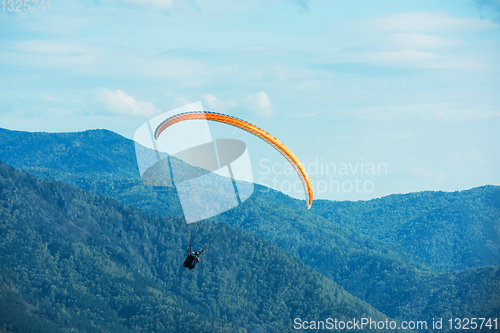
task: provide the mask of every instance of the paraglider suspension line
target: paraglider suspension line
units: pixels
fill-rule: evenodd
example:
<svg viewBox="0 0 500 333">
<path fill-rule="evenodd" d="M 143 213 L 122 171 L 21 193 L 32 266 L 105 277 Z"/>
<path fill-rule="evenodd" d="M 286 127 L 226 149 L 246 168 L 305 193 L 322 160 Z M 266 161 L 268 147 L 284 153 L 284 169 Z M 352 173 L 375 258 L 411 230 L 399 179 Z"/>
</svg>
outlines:
<svg viewBox="0 0 500 333">
<path fill-rule="evenodd" d="M 194 225 L 190 224 L 190 234 L 189 249 L 189 253 L 191 253 L 192 248 L 192 244 L 194 236 L 196 233 L 196 226 L 194 230 L 193 231 L 193 226 Z"/>
<path fill-rule="evenodd" d="M 192 245 L 193 230 L 192 223 L 190 226 L 190 234 L 189 249 L 189 253 L 191 253 Z"/>
</svg>

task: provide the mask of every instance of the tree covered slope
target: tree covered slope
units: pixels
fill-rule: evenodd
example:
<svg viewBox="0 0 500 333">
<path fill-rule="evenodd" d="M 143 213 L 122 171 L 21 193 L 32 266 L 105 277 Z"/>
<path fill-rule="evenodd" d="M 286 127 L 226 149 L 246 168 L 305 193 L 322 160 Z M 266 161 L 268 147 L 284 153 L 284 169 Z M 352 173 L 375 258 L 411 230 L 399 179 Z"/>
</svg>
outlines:
<svg viewBox="0 0 500 333">
<path fill-rule="evenodd" d="M 488 186 L 460 192 L 424 192 L 389 196 L 368 201 L 349 202 L 315 201 L 310 211 L 305 211 L 303 202 L 261 186 L 256 186 L 253 196 L 241 205 L 215 218 L 214 222 L 223 222 L 241 228 L 278 245 L 288 253 L 337 283 L 350 293 L 369 303 L 387 315 L 404 320 L 411 317 L 425 319 L 444 315 L 476 317 L 499 314 L 500 279 L 497 268 L 500 263 L 500 187 Z M 142 183 L 136 170 L 133 142 L 111 132 L 97 131 L 115 142 L 86 139 L 87 149 L 96 152 L 96 163 L 107 159 L 118 161 L 131 159 L 112 172 L 113 168 L 90 168 L 85 172 L 80 172 L 77 167 L 63 164 L 52 165 L 39 155 L 38 163 L 25 163 L 21 155 L 14 154 L 16 144 L 24 151 L 45 150 L 34 141 L 31 146 L 24 143 L 23 135 L 49 135 L 45 133 L 32 133 L 14 132 L 18 139 L 9 141 L 9 148 L 0 140 L 0 158 L 39 176 L 61 180 L 74 186 L 117 199 L 121 203 L 138 207 L 144 211 L 171 218 L 176 215 L 182 221 L 182 210 L 175 190 L 170 187 L 159 190 Z M 68 149 L 52 151 L 61 161 L 82 153 L 77 145 L 70 146 L 67 135 L 73 135 L 72 140 L 82 141 L 89 133 L 58 134 L 51 139 L 60 144 L 66 142 Z M 220 248 L 231 242 L 231 237 L 220 244 Z M 12 131 L 3 130 L 0 135 L 9 135 Z M 89 155 L 84 163 L 91 163 L 93 157 Z M 116 146 L 124 149 L 110 150 L 106 148 Z"/>
<path fill-rule="evenodd" d="M 336 223 L 349 226 L 363 234 L 384 242 L 394 244 L 419 257 L 436 270 L 441 271 L 449 271 L 500 264 L 500 186 L 484 186 L 470 190 L 450 193 L 440 192 L 424 192 L 401 195 L 393 195 L 378 199 L 361 202 L 342 202 L 320 201 L 312 208 L 314 212 Z"/>
<path fill-rule="evenodd" d="M 181 266 L 189 232 L 181 219 L 147 214 L 137 209 L 121 205 L 115 200 L 74 188 L 57 181 L 41 180 L 3 164 L 0 168 L 0 271 L 4 304 L 0 311 L 5 314 L 13 312 L 37 322 L 48 330 L 54 324 L 62 331 L 104 332 L 153 331 L 186 332 L 235 332 L 261 328 L 276 332 L 292 331 L 293 320 L 297 317 L 314 319 L 329 318 L 342 319 L 368 317 L 383 320 L 387 318 L 369 305 L 349 294 L 337 285 L 287 254 L 280 248 L 260 238 L 244 232 L 234 233 L 230 240 L 208 250 L 204 253 L 202 262 L 191 272 Z M 15 332 L 27 331 L 11 314 L 0 319 Z M 198 233 L 207 234 L 221 226 L 203 222 Z"/>
</svg>

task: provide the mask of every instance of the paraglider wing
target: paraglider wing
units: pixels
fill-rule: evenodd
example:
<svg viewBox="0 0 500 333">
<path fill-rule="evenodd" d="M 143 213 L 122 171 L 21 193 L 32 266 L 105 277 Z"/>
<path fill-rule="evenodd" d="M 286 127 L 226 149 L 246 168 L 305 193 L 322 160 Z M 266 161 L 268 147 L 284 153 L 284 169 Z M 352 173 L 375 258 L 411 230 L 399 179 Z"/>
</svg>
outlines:
<svg viewBox="0 0 500 333">
<path fill-rule="evenodd" d="M 219 113 L 207 111 L 191 111 L 179 114 L 166 119 L 155 128 L 154 136 L 157 141 L 162 132 L 170 126 L 183 121 L 190 120 L 203 119 L 227 124 L 246 131 L 258 137 L 266 142 L 276 149 L 280 154 L 284 156 L 295 169 L 301 180 L 307 197 L 306 204 L 308 209 L 310 208 L 313 200 L 313 192 L 311 183 L 308 175 L 303 165 L 293 152 L 280 141 L 273 136 L 258 127 L 240 119 Z"/>
</svg>

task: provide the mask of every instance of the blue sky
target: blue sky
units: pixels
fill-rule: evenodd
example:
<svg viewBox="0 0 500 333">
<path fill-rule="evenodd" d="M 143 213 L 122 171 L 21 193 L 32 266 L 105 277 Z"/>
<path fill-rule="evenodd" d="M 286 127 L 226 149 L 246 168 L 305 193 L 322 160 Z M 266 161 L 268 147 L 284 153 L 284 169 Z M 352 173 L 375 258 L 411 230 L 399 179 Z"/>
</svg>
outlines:
<svg viewBox="0 0 500 333">
<path fill-rule="evenodd" d="M 500 185 L 500 1 L 323 1 L 289 0 L 243 1 L 159 0 L 51 1 L 51 9 L 14 12 L 0 9 L 0 127 L 17 130 L 63 132 L 105 128 L 131 138 L 138 127 L 151 117 L 190 102 L 202 101 L 206 108 L 243 118 L 275 135 L 295 152 L 311 174 L 317 197 L 338 200 L 356 200 L 424 190 L 460 190 L 488 184 Z M 256 168 L 257 180 L 270 186 L 265 167 Z M 336 166 L 336 174 L 320 170 L 329 163 Z M 279 189 L 287 179 L 277 174 Z M 372 165 L 378 168 L 375 174 L 366 174 Z"/>
</svg>

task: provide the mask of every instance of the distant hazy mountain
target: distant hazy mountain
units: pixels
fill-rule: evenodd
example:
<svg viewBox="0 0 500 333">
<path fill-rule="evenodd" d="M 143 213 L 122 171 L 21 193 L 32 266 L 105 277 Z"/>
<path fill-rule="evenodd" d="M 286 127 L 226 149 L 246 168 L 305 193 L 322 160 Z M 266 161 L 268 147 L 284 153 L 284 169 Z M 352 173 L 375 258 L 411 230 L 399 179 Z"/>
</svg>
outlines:
<svg viewBox="0 0 500 333">
<path fill-rule="evenodd" d="M 136 160 L 133 141 L 127 139 L 113 132 L 106 130 L 91 130 L 83 132 L 67 133 L 54 133 L 13 131 L 0 128 L 0 160 L 15 167 L 32 170 L 33 174 L 53 171 L 58 171 L 83 176 L 90 176 L 102 178 L 140 178 Z"/>
<path fill-rule="evenodd" d="M 302 205 L 287 204 L 291 199 L 280 193 L 261 192 L 238 207 L 218 217 L 218 220 L 226 221 L 239 220 L 252 222 L 244 225 L 245 229 L 272 241 L 337 283 L 354 295 L 369 303 L 379 310 L 390 316 L 404 320 L 410 317 L 426 319 L 438 318 L 440 313 L 473 317 L 492 311 L 500 306 L 500 271 L 498 265 L 453 272 L 440 272 L 425 264 L 417 257 L 408 253 L 403 246 L 370 238 L 350 228 L 345 224 L 336 223 L 316 214 L 312 207 L 310 212 L 304 212 Z M 479 188 L 478 192 L 488 195 L 488 188 Z M 471 294 L 480 294 L 482 297 L 470 297 Z M 351 209 L 356 212 L 356 205 Z"/>
<path fill-rule="evenodd" d="M 438 271 L 449 271 L 500 264 L 500 186 L 485 186 L 469 190 L 449 193 L 443 192 L 424 192 L 401 195 L 393 195 L 378 199 L 361 202 L 342 202 L 318 201 L 312 208 L 314 212 L 334 222 L 351 227 L 365 235 L 384 242 L 395 244 L 416 255 Z"/>
</svg>

